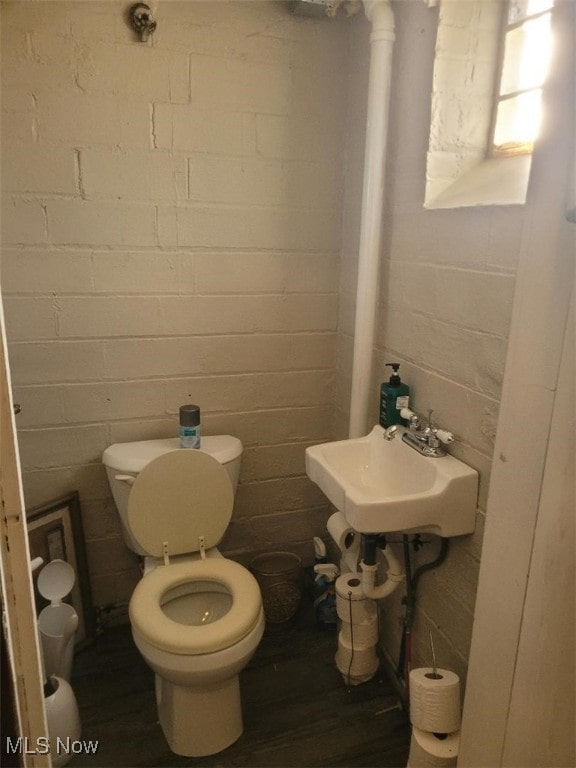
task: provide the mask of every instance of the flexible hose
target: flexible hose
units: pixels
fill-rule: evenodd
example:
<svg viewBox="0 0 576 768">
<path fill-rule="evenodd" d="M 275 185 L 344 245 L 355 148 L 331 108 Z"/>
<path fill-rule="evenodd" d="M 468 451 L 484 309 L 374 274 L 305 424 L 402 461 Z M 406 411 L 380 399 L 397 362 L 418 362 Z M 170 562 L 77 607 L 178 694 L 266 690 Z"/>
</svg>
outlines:
<svg viewBox="0 0 576 768">
<path fill-rule="evenodd" d="M 410 541 L 408 535 L 404 534 L 402 538 L 406 578 L 406 590 L 405 605 L 406 607 L 401 640 L 397 670 L 397 676 L 404 679 L 407 694 L 409 697 L 409 674 L 411 663 L 411 656 L 410 629 L 412 622 L 413 599 L 412 574 L 411 562 L 409 546 Z"/>
<path fill-rule="evenodd" d="M 420 579 L 425 572 L 441 565 L 446 559 L 449 548 L 449 538 L 440 537 L 440 551 L 435 559 L 422 565 L 415 570 L 414 574 L 410 577 L 411 568 L 408 537 L 404 535 L 403 540 L 407 579 L 406 602 L 406 609 L 397 672 L 399 677 L 404 674 L 406 693 L 409 698 L 409 676 L 411 660 L 411 632 L 414 620 L 417 586 Z"/>
<path fill-rule="evenodd" d="M 444 537 L 440 537 L 441 544 L 439 554 L 434 560 L 424 564 L 416 569 L 413 575 L 411 583 L 413 598 L 413 602 L 415 602 L 415 594 L 418 582 L 421 577 L 425 572 L 434 568 L 442 564 L 445 560 L 447 556 L 449 547 L 449 539 Z"/>
</svg>

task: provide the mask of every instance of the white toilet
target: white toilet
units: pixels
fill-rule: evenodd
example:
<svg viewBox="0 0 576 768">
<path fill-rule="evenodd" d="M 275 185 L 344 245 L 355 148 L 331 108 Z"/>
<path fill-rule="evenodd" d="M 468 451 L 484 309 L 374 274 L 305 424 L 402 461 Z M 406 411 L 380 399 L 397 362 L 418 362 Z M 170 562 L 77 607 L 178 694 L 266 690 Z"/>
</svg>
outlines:
<svg viewBox="0 0 576 768">
<path fill-rule="evenodd" d="M 254 653 L 264 631 L 264 616 L 259 586 L 249 570 L 223 556 L 216 548 L 230 523 L 242 449 L 241 441 L 231 436 L 203 437 L 201 449 L 179 449 L 179 440 L 158 440 L 110 445 L 102 457 L 120 516 L 126 544 L 145 559 L 144 576 L 133 593 L 129 610 L 135 644 L 156 675 L 156 694 L 160 723 L 172 751 L 180 755 L 198 757 L 218 753 L 239 738 L 243 729 L 238 675 Z"/>
</svg>

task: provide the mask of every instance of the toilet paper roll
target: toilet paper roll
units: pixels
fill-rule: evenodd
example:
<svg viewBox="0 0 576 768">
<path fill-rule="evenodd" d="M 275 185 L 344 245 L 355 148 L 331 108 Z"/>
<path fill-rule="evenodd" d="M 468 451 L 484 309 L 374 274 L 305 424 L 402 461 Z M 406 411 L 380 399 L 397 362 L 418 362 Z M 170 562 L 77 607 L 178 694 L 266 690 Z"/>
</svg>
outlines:
<svg viewBox="0 0 576 768">
<path fill-rule="evenodd" d="M 375 646 L 363 647 L 358 647 L 354 644 L 354 648 L 347 644 L 340 633 L 338 640 L 338 649 L 335 657 L 336 665 L 339 670 L 345 677 L 350 677 L 351 683 L 354 678 L 354 683 L 365 682 L 373 677 L 379 667 L 379 661 L 377 655 Z"/>
<path fill-rule="evenodd" d="M 448 768 L 457 764 L 460 736 L 459 732 L 449 734 L 444 738 L 439 738 L 435 734 L 413 727 L 408 762 L 408 768 Z"/>
<path fill-rule="evenodd" d="M 460 684 L 458 675 L 451 671 L 438 668 L 435 672 L 432 668 L 418 668 L 410 671 L 409 681 L 410 689 L 410 719 L 414 727 L 423 731 L 439 733 L 454 733 L 460 729 Z"/>
<path fill-rule="evenodd" d="M 337 596 L 336 601 L 337 614 L 339 619 L 351 623 L 360 623 L 368 621 L 377 615 L 377 608 L 374 604 L 374 601 L 364 601 L 350 602 L 345 598 Z"/>
<path fill-rule="evenodd" d="M 366 599 L 363 601 L 354 601 L 350 602 L 347 598 L 336 596 L 336 602 L 337 614 L 340 620 L 350 623 L 360 623 L 368 621 L 377 616 L 377 608 L 373 601 Z"/>
<path fill-rule="evenodd" d="M 338 651 L 341 659 L 348 665 L 351 661 L 355 670 L 362 672 L 372 668 L 377 660 L 376 645 L 366 646 L 357 646 L 355 642 L 353 646 L 346 642 L 345 638 L 339 632 L 338 641 Z"/>
<path fill-rule="evenodd" d="M 343 621 L 351 623 L 359 623 L 370 620 L 377 616 L 377 605 L 376 601 L 366 597 L 362 591 L 361 582 L 361 574 L 357 573 L 347 573 L 342 575 L 337 579 L 335 584 L 337 613 L 339 618 Z"/>
<path fill-rule="evenodd" d="M 364 594 L 362 587 L 362 574 L 357 572 L 352 572 L 343 574 L 336 579 L 335 588 L 337 596 L 352 601 L 365 601 L 369 599 Z"/>
<path fill-rule="evenodd" d="M 368 670 L 366 673 L 360 673 L 354 669 L 350 669 L 349 665 L 340 662 L 338 652 L 335 657 L 336 666 L 342 675 L 345 684 L 355 686 L 367 682 L 373 678 L 377 671 L 379 665 L 377 659 L 373 669 Z"/>
<path fill-rule="evenodd" d="M 328 519 L 327 526 L 328 533 L 341 551 L 343 564 L 351 571 L 356 571 L 360 550 L 361 536 L 350 527 L 341 512 L 336 512 Z M 341 570 L 345 570 L 344 569 L 341 562 Z"/>
<path fill-rule="evenodd" d="M 341 632 L 343 639 L 348 645 L 363 646 L 376 645 L 379 633 L 377 616 L 373 616 L 372 618 L 364 621 L 351 624 L 346 621 L 341 621 Z"/>
</svg>

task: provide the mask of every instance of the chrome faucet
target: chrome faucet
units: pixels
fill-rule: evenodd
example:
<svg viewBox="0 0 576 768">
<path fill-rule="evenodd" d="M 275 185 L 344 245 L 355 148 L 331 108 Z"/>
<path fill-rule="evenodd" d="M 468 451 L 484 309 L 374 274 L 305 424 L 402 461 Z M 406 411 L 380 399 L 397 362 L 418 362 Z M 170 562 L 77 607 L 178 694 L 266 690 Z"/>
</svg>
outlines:
<svg viewBox="0 0 576 768">
<path fill-rule="evenodd" d="M 446 445 L 454 442 L 454 437 L 452 433 L 440 429 L 432 424 L 432 416 L 433 410 L 428 410 L 428 422 L 426 427 L 422 429 L 419 417 L 412 411 L 407 408 L 403 408 L 400 413 L 402 417 L 408 421 L 409 431 L 404 433 L 402 437 L 403 441 L 423 455 L 433 458 L 444 456 L 446 452 L 442 444 Z"/>
</svg>

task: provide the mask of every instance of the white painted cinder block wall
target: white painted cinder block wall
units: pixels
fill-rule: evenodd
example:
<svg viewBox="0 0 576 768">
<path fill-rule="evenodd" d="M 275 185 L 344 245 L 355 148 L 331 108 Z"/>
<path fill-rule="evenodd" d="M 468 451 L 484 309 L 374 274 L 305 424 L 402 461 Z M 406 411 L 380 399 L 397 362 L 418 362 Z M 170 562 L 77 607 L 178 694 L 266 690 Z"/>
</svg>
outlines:
<svg viewBox="0 0 576 768">
<path fill-rule="evenodd" d="M 79 490 L 95 605 L 127 600 L 138 577 L 135 557 L 124 547 L 100 456 L 109 443 L 177 435 L 179 405 L 192 401 L 202 406 L 204 434 L 230 433 L 242 439 L 245 449 L 234 517 L 222 548 L 241 559 L 259 550 L 290 549 L 310 559 L 312 535 L 324 534 L 328 509 L 323 495 L 304 475 L 304 448 L 309 444 L 331 438 L 338 290 L 347 25 L 296 18 L 284 2 L 161 2 L 151 45 L 139 42 L 123 17 L 131 2 L 58 2 L 2 2 L 2 183 L 4 193 L 2 279 L 16 401 L 23 405 L 18 423 L 27 507 Z"/>
<path fill-rule="evenodd" d="M 17 400 L 24 406 L 18 422 L 28 505 L 39 503 L 76 488 L 80 493 L 96 604 L 127 599 L 137 576 L 134 560 L 124 547 L 99 456 L 110 442 L 174 435 L 180 403 L 200 402 L 206 433 L 236 433 L 246 445 L 238 500 L 225 548 L 240 558 L 261 548 L 290 548 L 309 556 L 311 535 L 325 535 L 326 506 L 322 496 L 304 476 L 304 446 L 347 433 L 369 29 L 364 17 L 333 22 L 294 18 L 283 3 L 163 3 L 152 47 L 136 43 L 121 14 L 130 3 L 2 2 L 3 179 L 4 193 L 2 274 Z M 378 388 L 390 358 L 399 360 L 417 410 L 434 409 L 438 422 L 459 436 L 453 452 L 481 471 L 477 534 L 453 542 L 447 562 L 420 581 L 414 663 L 428 663 L 428 630 L 433 629 L 439 663 L 465 676 L 488 482 L 518 254 L 527 213 L 516 208 L 423 211 L 437 10 L 415 3 L 395 3 L 396 33 L 384 245 L 372 420 L 378 421 Z M 383 606 L 383 641 L 389 657 L 397 659 L 403 609 L 399 592 Z M 437 550 L 430 544 L 417 556 L 417 563 L 431 559 Z"/>
<path fill-rule="evenodd" d="M 429 143 L 431 101 L 438 9 L 428 9 L 425 3 L 395 3 L 396 38 L 391 103 L 383 254 L 373 390 L 372 424 L 378 421 L 379 385 L 391 376 L 385 362 L 400 361 L 402 378 L 411 386 L 411 405 L 424 416 L 433 408 L 435 421 L 458 436 L 450 451 L 480 472 L 480 487 L 475 535 L 451 539 L 449 556 L 443 565 L 423 575 L 419 583 L 413 639 L 413 665 L 430 665 L 429 634 L 432 630 L 438 665 L 456 670 L 465 682 L 470 642 L 489 478 L 512 307 L 516 268 L 526 226 L 532 213 L 523 207 L 493 207 L 452 210 L 425 210 L 426 159 Z M 345 197 L 338 350 L 337 421 L 340 436 L 345 436 L 347 428 L 355 297 L 354 290 L 358 229 L 357 194 Z M 403 591 L 399 590 L 382 605 L 382 638 L 386 654 L 397 663 L 404 614 Z M 357 19 L 353 35 L 351 70 L 358 81 L 366 76 L 369 27 L 363 19 Z M 347 136 L 354 148 L 348 156 L 360 155 L 364 137 L 360 129 L 362 102 L 358 101 L 356 111 L 351 109 Z M 439 540 L 432 541 L 413 557 L 415 567 L 437 557 Z M 458 68 L 468 51 L 454 50 L 453 67 Z"/>
</svg>

